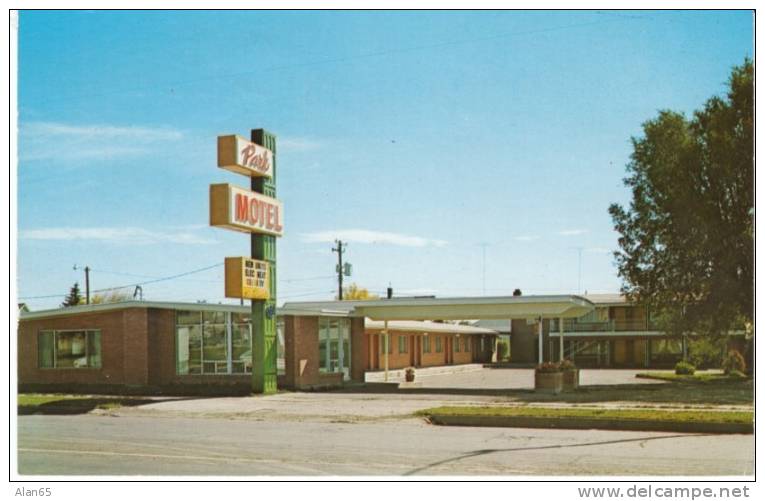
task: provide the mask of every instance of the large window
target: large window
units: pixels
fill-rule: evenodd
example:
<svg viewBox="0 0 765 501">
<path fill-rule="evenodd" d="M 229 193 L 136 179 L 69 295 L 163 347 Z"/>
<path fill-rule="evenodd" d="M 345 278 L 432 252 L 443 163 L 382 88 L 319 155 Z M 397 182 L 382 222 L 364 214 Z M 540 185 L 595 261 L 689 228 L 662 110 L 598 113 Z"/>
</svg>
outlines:
<svg viewBox="0 0 765 501">
<path fill-rule="evenodd" d="M 386 335 L 381 333 L 379 338 L 379 342 L 380 354 L 384 354 L 385 350 Z M 392 337 L 389 333 L 387 336 L 388 340 L 388 353 L 391 354 L 393 353 L 392 348 L 393 346 Z"/>
<path fill-rule="evenodd" d="M 440 336 L 436 336 L 435 341 L 435 350 L 437 353 L 441 353 L 442 351 L 442 337 Z"/>
<path fill-rule="evenodd" d="M 466 337 L 463 337 L 464 349 L 465 352 L 470 352 L 470 339 L 468 336 L 464 336 Z"/>
<path fill-rule="evenodd" d="M 454 337 L 454 351 L 456 352 L 460 352 L 460 337 Z"/>
<path fill-rule="evenodd" d="M 350 377 L 350 360 L 351 356 L 350 339 L 350 320 L 343 318 L 319 318 L 319 371 L 326 373 L 337 373 L 342 372 L 345 378 Z"/>
<path fill-rule="evenodd" d="M 101 368 L 101 333 L 97 330 L 79 330 L 51 331 L 39 331 L 38 336 L 38 367 L 43 368 Z"/>
<path fill-rule="evenodd" d="M 397 335 L 398 341 L 398 353 L 400 354 L 407 353 L 407 336 L 403 335 L 399 335 L 398 337 Z"/>
<path fill-rule="evenodd" d="M 430 338 L 427 334 L 423 336 L 423 353 L 430 353 L 431 351 Z"/>
<path fill-rule="evenodd" d="M 252 335 L 248 315 L 217 311 L 211 312 L 180 311 L 176 312 L 176 361 L 178 374 L 235 374 L 252 373 Z"/>
</svg>

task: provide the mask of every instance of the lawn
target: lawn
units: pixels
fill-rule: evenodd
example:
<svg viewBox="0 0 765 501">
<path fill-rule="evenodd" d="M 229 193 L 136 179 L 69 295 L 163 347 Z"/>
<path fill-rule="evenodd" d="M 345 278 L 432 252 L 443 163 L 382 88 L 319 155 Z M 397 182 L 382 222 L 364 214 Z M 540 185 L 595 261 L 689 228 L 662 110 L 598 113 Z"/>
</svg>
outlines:
<svg viewBox="0 0 765 501">
<path fill-rule="evenodd" d="M 434 415 L 467 416 L 517 417 L 540 418 L 577 418 L 603 420 L 621 420 L 667 421 L 683 423 L 701 422 L 749 424 L 753 422 L 753 411 L 704 411 L 648 409 L 567 408 L 519 406 L 513 407 L 487 406 L 470 406 L 468 407 L 439 407 L 418 411 L 418 415 L 429 416 Z"/>
<path fill-rule="evenodd" d="M 80 414 L 89 412 L 95 409 L 110 410 L 125 406 L 139 405 L 152 402 L 153 400 L 137 398 L 82 395 L 60 394 L 41 394 L 31 393 L 18 395 L 18 406 L 17 410 L 19 415 L 38 414 Z"/>
</svg>

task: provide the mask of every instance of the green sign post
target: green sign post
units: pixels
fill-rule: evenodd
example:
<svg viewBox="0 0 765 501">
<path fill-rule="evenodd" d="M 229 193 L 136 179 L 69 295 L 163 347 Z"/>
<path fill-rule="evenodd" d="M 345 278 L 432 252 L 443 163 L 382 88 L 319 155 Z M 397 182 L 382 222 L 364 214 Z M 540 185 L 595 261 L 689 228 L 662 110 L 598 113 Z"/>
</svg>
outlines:
<svg viewBox="0 0 765 501">
<path fill-rule="evenodd" d="M 251 258 L 266 261 L 269 265 L 269 299 L 251 301 L 251 328 L 253 336 L 252 387 L 254 393 L 263 394 L 275 393 L 277 389 L 277 363 L 276 316 L 276 240 L 275 236 L 251 232 Z M 270 150 L 273 154 L 273 174 L 269 177 L 251 177 L 251 190 L 265 195 L 272 198 L 276 198 L 276 177 L 277 173 L 276 152 L 276 136 L 262 129 L 253 129 L 251 133 L 251 141 Z"/>
</svg>

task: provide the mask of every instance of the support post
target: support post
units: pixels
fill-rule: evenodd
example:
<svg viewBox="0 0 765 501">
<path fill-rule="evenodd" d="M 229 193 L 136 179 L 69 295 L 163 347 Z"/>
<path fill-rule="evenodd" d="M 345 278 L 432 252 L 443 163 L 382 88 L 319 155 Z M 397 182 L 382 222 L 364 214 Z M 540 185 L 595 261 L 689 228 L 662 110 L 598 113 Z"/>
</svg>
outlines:
<svg viewBox="0 0 765 501">
<path fill-rule="evenodd" d="M 269 235 L 251 233 L 251 258 L 269 262 L 269 300 L 251 300 L 252 352 L 252 392 L 258 394 L 268 394 L 275 393 L 277 389 L 276 359 L 277 355 L 276 350 L 276 237 Z M 272 151 L 273 155 L 273 174 L 272 178 L 258 177 L 251 177 L 251 190 L 275 198 L 276 192 L 277 159 L 276 142 L 276 137 L 263 129 L 256 129 L 251 131 L 251 141 Z"/>
<path fill-rule="evenodd" d="M 540 365 L 543 361 L 543 326 L 542 319 L 541 316 L 538 320 L 538 362 Z"/>
<path fill-rule="evenodd" d="M 388 383 L 389 358 L 389 341 L 388 326 L 388 322 L 386 319 L 384 322 L 384 331 L 383 329 L 384 337 L 384 381 Z"/>
<path fill-rule="evenodd" d="M 90 292 L 89 273 L 90 269 L 87 265 L 84 269 L 85 273 L 85 278 L 86 278 L 85 282 L 86 286 L 86 304 L 90 305 Z"/>
<path fill-rule="evenodd" d="M 560 350 L 559 360 L 562 362 L 564 359 L 564 341 L 563 334 L 564 330 L 563 325 L 563 318 L 559 318 L 559 352 Z"/>
</svg>

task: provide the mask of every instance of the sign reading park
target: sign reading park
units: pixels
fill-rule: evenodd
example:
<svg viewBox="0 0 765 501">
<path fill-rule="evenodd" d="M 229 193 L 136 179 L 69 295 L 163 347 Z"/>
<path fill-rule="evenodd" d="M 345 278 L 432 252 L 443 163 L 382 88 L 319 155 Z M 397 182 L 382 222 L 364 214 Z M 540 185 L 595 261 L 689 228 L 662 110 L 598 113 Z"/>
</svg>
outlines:
<svg viewBox="0 0 765 501">
<path fill-rule="evenodd" d="M 218 166 L 225 169 L 241 174 L 252 177 L 273 177 L 274 156 L 272 151 L 264 147 L 249 141 L 237 135 L 228 135 L 226 136 L 218 136 Z"/>
<path fill-rule="evenodd" d="M 243 232 L 258 233 L 276 236 L 283 236 L 283 205 L 280 201 L 262 194 L 231 185 L 227 183 L 210 185 L 210 225 Z"/>
<path fill-rule="evenodd" d="M 270 298 L 269 289 L 269 266 L 268 262 L 244 257 L 227 257 L 225 260 L 225 296 L 229 298 L 258 299 L 264 300 Z"/>
</svg>

